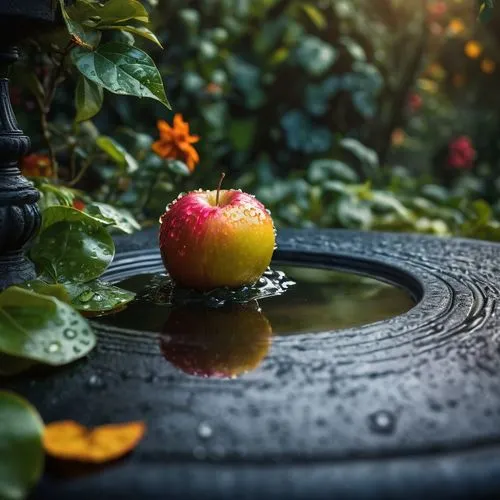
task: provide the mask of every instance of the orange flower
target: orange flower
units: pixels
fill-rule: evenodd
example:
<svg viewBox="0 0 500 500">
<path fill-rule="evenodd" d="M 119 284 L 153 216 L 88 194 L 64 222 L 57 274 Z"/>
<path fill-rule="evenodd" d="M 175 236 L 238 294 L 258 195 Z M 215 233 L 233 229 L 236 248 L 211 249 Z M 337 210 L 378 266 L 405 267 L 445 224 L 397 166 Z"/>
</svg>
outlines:
<svg viewBox="0 0 500 500">
<path fill-rule="evenodd" d="M 465 51 L 466 56 L 472 59 L 477 59 L 482 52 L 483 48 L 481 44 L 475 40 L 471 40 L 466 43 L 466 44 L 464 48 L 464 53 Z"/>
<path fill-rule="evenodd" d="M 480 65 L 481 71 L 487 74 L 491 74 L 495 71 L 496 65 L 496 64 L 493 60 L 486 58 L 481 61 Z"/>
<path fill-rule="evenodd" d="M 89 463 L 102 463 L 114 460 L 123 456 L 135 448 L 144 435 L 146 425 L 142 422 L 134 422 L 119 424 L 103 425 L 90 430 L 74 421 L 61 421 L 48 424 L 45 429 L 43 439 L 44 449 L 50 455 L 63 460 L 72 460 Z"/>
<path fill-rule="evenodd" d="M 27 177 L 50 177 L 53 175 L 53 171 L 50 159 L 47 155 L 33 154 L 29 155 L 25 156 L 21 159 L 20 164 L 21 173 Z"/>
<path fill-rule="evenodd" d="M 167 159 L 178 159 L 184 161 L 187 165 L 191 173 L 199 161 L 199 156 L 196 149 L 191 145 L 199 141 L 199 137 L 194 135 L 190 135 L 189 130 L 189 124 L 184 121 L 181 114 L 175 114 L 172 128 L 165 120 L 158 120 L 157 125 L 160 135 L 160 139 L 152 144 L 152 150 L 161 157 Z"/>
<path fill-rule="evenodd" d="M 447 28 L 448 32 L 452 35 L 458 35 L 464 32 L 465 30 L 465 26 L 462 20 L 457 18 L 453 18 L 449 23 Z"/>
</svg>

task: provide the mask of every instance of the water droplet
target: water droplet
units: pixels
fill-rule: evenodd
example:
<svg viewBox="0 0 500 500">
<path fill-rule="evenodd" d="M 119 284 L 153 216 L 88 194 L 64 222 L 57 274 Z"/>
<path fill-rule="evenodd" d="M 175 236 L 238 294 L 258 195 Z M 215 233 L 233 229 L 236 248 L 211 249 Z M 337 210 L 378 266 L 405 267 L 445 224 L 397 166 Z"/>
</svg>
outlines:
<svg viewBox="0 0 500 500">
<path fill-rule="evenodd" d="M 64 337 L 69 340 L 76 338 L 77 334 L 78 333 L 74 330 L 70 329 L 66 329 L 63 333 Z"/>
<path fill-rule="evenodd" d="M 209 439 L 213 434 L 213 430 L 208 423 L 204 422 L 203 422 L 199 424 L 197 431 L 199 437 L 203 439 Z"/>
<path fill-rule="evenodd" d="M 368 421 L 370 429 L 374 432 L 382 434 L 390 434 L 394 432 L 396 425 L 396 418 L 394 414 L 386 410 L 380 410 L 375 412 L 368 416 Z"/>
<path fill-rule="evenodd" d="M 88 289 L 84 291 L 78 296 L 77 300 L 81 302 L 86 302 L 91 301 L 95 294 L 95 292 L 90 289 Z"/>
<path fill-rule="evenodd" d="M 91 375 L 87 382 L 87 386 L 92 389 L 100 389 L 105 387 L 105 383 L 104 382 L 99 376 L 94 374 L 95 375 Z"/>
<path fill-rule="evenodd" d="M 45 349 L 46 352 L 49 353 L 55 353 L 61 350 L 61 344 L 57 341 L 53 341 L 55 342 L 51 342 Z"/>
</svg>

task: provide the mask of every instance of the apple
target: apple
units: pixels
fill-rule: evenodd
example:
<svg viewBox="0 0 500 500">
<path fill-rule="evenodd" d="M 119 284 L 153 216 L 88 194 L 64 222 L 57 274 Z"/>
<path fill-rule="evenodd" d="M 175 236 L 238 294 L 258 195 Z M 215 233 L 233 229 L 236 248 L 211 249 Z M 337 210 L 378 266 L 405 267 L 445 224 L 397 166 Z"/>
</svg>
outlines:
<svg viewBox="0 0 500 500">
<path fill-rule="evenodd" d="M 253 196 L 238 190 L 221 190 L 222 176 L 217 190 L 198 190 L 181 195 L 169 205 L 160 219 L 159 245 L 164 265 L 177 285 L 202 291 L 224 286 L 234 288 L 256 282 L 270 264 L 275 244 L 275 230 L 272 218 L 262 203 Z"/>
<path fill-rule="evenodd" d="M 232 378 L 256 368 L 268 352 L 271 342 L 272 329 L 270 323 L 257 306 L 253 308 L 251 304 L 238 304 L 235 303 L 218 308 L 212 308 L 198 304 L 184 305 L 172 310 L 163 327 L 160 339 L 160 347 L 164 357 L 172 364 L 186 373 L 201 377 Z"/>
</svg>

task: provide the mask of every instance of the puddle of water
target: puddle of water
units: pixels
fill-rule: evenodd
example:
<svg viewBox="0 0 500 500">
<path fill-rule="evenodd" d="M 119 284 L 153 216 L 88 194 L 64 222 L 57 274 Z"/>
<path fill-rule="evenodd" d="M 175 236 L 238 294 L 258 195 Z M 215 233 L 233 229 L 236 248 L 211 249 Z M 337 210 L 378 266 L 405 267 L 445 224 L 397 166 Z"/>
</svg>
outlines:
<svg viewBox="0 0 500 500">
<path fill-rule="evenodd" d="M 348 328 L 383 320 L 404 313 L 416 304 L 407 291 L 372 278 L 335 270 L 293 266 L 273 266 L 273 274 L 268 276 L 262 287 L 251 296 L 254 300 L 247 303 L 246 307 L 258 308 L 271 324 L 273 335 L 286 335 L 309 332 L 310 333 Z M 167 319 L 176 306 L 172 307 L 172 299 L 169 288 L 161 289 L 158 285 L 164 278 L 151 274 L 141 274 L 123 280 L 118 285 L 139 295 L 139 299 L 134 302 L 125 310 L 119 313 L 101 318 L 99 322 L 119 327 L 154 333 L 163 333 Z M 185 315 L 196 315 L 194 304 L 188 306 Z M 209 304 L 211 300 L 218 301 L 210 296 L 207 300 L 200 300 L 198 305 Z M 181 295 L 177 301 L 182 305 L 184 299 Z M 290 286 L 290 280 L 296 283 Z M 234 310 L 237 304 L 232 304 Z"/>
</svg>

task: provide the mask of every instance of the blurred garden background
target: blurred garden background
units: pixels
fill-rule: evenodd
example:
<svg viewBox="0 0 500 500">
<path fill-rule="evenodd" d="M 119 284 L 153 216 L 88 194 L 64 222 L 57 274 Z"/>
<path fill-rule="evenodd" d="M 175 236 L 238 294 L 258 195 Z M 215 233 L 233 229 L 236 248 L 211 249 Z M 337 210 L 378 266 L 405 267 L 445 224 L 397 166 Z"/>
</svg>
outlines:
<svg viewBox="0 0 500 500">
<path fill-rule="evenodd" d="M 129 230 L 156 224 L 166 205 L 181 192 L 200 187 L 214 189 L 222 171 L 226 173 L 225 187 L 252 192 L 270 209 L 277 226 L 345 228 L 416 232 L 500 240 L 500 13 L 498 7 L 479 20 L 480 1 L 470 0 L 142 0 L 161 46 L 121 30 L 102 31 L 104 40 L 134 45 L 148 52 L 161 72 L 172 111 L 157 101 L 94 91 L 72 66 L 61 60 L 57 30 L 26 42 L 23 58 L 12 74 L 11 98 L 21 127 L 32 139 L 32 153 L 22 160 L 22 170 L 42 190 L 42 208 L 56 204 L 71 205 L 80 210 L 118 210 Z"/>
</svg>

